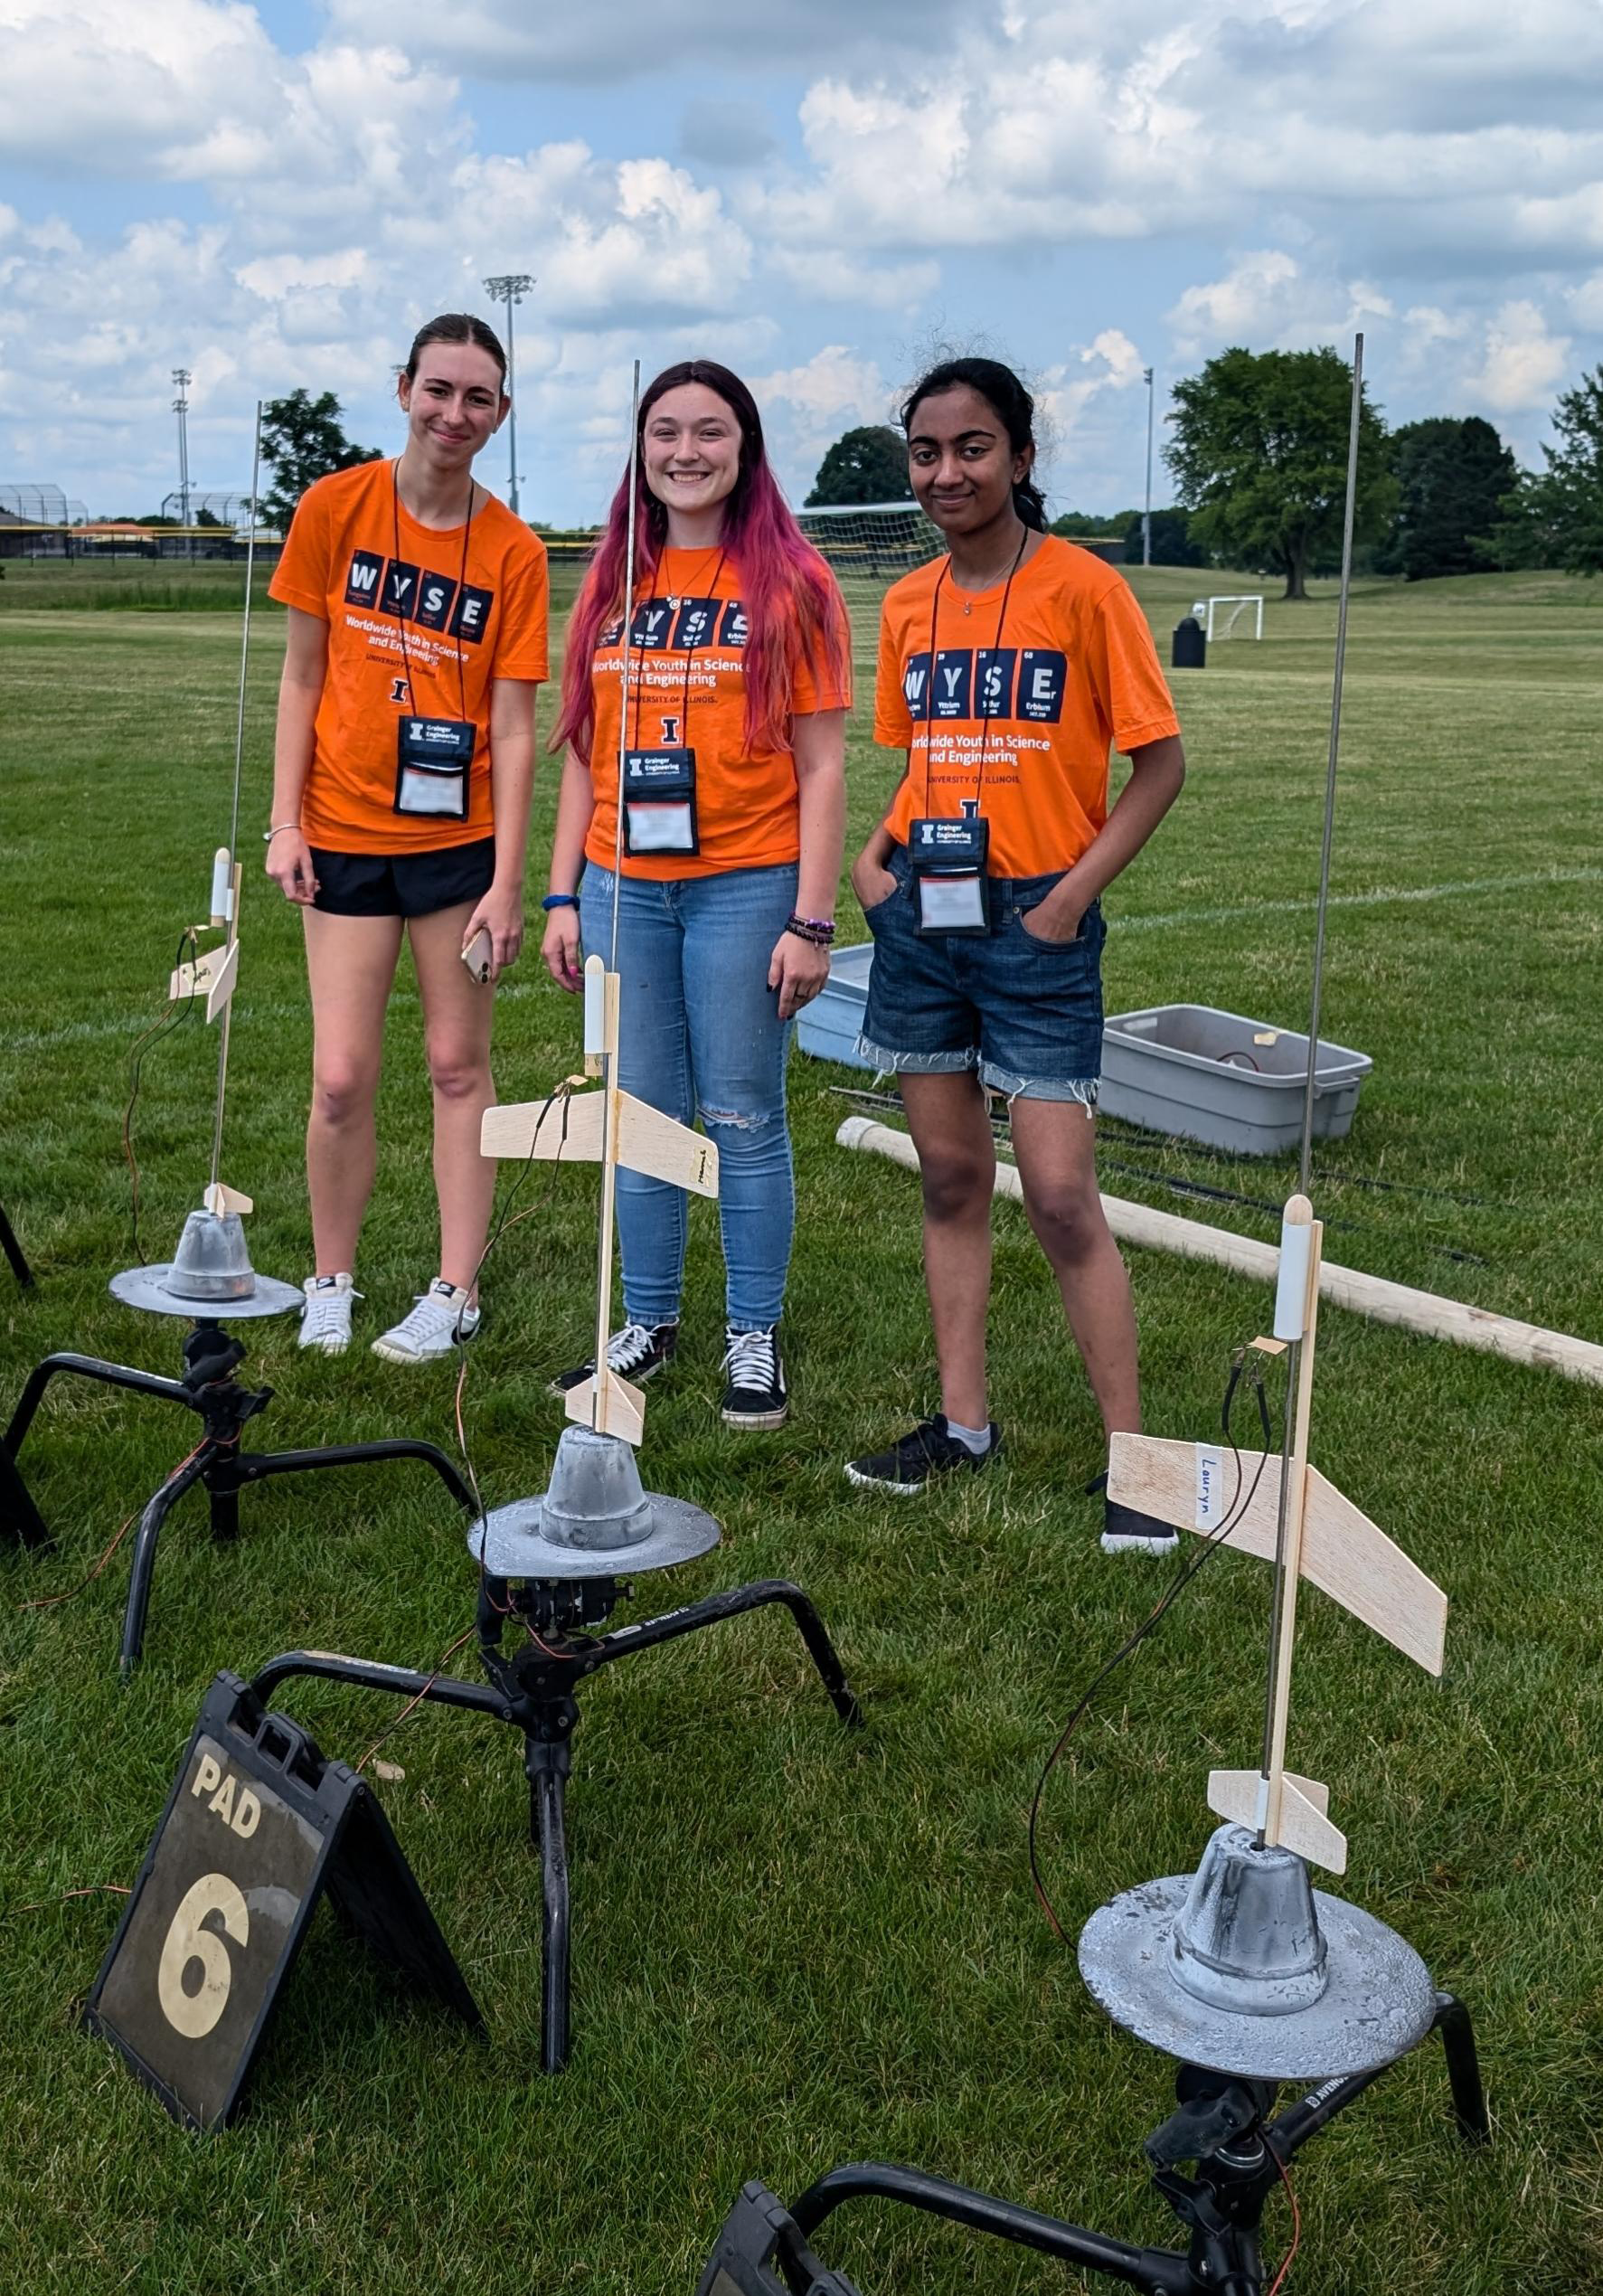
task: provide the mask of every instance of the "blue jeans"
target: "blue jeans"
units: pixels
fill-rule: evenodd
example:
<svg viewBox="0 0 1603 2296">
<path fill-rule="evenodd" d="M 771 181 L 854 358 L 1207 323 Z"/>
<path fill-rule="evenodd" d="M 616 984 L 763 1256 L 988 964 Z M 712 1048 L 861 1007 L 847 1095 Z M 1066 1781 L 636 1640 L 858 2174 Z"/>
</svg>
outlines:
<svg viewBox="0 0 1603 2296">
<path fill-rule="evenodd" d="M 619 903 L 618 968 L 620 978 L 620 1086 L 683 1123 L 699 1117 L 720 1154 L 720 1224 L 726 1266 L 728 1322 L 737 1329 L 768 1328 L 780 1316 L 794 1231 L 794 1179 L 786 1111 L 785 1072 L 792 1028 L 778 1019 L 778 995 L 766 985 L 771 954 L 795 906 L 798 870 L 791 864 L 672 881 L 623 877 Z M 617 1214 L 628 1320 L 654 1328 L 679 1315 L 687 1231 L 686 1193 L 666 1183 L 619 1168 Z M 586 954 L 609 954 L 613 872 L 587 864 L 580 889 L 580 925 Z"/>
</svg>

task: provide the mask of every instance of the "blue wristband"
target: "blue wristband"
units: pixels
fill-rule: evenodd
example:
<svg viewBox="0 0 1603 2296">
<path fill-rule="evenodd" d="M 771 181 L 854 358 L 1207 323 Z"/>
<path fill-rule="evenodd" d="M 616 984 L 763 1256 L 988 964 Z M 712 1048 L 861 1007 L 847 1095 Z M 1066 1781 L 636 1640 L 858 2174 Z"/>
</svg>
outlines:
<svg viewBox="0 0 1603 2296">
<path fill-rule="evenodd" d="M 542 911 L 549 912 L 561 908 L 568 907 L 578 908 L 580 904 L 578 895 L 571 893 L 551 893 L 543 897 L 542 903 Z"/>
</svg>

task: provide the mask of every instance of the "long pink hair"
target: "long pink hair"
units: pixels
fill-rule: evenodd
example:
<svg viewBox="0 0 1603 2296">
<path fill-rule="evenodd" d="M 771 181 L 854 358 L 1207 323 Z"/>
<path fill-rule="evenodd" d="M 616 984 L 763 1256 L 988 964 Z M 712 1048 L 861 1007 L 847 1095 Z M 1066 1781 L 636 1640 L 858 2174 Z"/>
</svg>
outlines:
<svg viewBox="0 0 1603 2296">
<path fill-rule="evenodd" d="M 758 408 L 745 383 L 714 361 L 694 360 L 673 364 L 654 379 L 641 399 L 638 426 L 635 566 L 628 596 L 654 573 L 667 539 L 667 509 L 647 488 L 640 442 L 652 407 L 666 393 L 687 383 L 701 383 L 726 402 L 741 432 L 738 475 L 726 505 L 721 543 L 739 575 L 746 614 L 744 745 L 749 752 L 791 750 L 789 725 L 796 670 L 805 658 L 828 681 L 844 685 L 848 670 L 842 610 L 835 584 L 821 556 L 803 534 L 768 463 Z M 570 619 L 562 675 L 561 711 L 550 744 L 553 751 L 569 743 L 588 765 L 594 730 L 591 666 L 601 628 L 628 610 L 624 577 L 628 508 L 628 475 L 626 469 Z"/>
</svg>

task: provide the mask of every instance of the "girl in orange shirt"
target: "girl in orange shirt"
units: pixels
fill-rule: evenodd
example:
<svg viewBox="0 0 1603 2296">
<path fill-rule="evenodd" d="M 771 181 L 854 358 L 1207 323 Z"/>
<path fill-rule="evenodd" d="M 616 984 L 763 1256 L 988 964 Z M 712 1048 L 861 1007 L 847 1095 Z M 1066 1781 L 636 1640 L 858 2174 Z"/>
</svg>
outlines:
<svg viewBox="0 0 1603 2296">
<path fill-rule="evenodd" d="M 1180 791 L 1184 770 L 1177 723 L 1144 614 L 1119 572 L 1046 531 L 1042 498 L 1033 481 L 1033 399 L 1012 370 L 986 358 L 957 358 L 935 368 L 903 407 L 912 491 L 948 543 L 948 554 L 893 584 L 882 608 L 875 738 L 904 753 L 908 769 L 888 815 L 858 857 L 852 876 L 876 944 L 861 1049 L 898 1078 L 922 1175 L 925 1271 L 940 1375 L 941 1410 L 882 1450 L 849 1463 L 855 1484 L 914 1496 L 937 1477 L 982 1469 L 1000 1450 L 1000 1429 L 988 1418 L 985 1352 L 995 1152 L 984 1087 L 1005 1099 L 1027 1215 L 1048 1259 L 1108 1432 L 1140 1428 L 1136 1337 L 1128 1279 L 1101 1208 L 1093 1155 L 1102 1026 L 1100 893 L 1136 855 Z M 1178 1544 L 1174 1527 L 1103 1498 L 1102 1548 L 1163 1554 Z M 1128 785 L 1108 808 L 1108 753 L 1114 742 L 1132 759 Z"/>
<path fill-rule="evenodd" d="M 547 676 L 545 551 L 528 528 L 473 479 L 471 463 L 507 414 L 504 354 L 490 327 L 469 315 L 445 315 L 420 331 L 397 385 L 408 438 L 399 459 L 367 463 L 319 479 L 302 496 L 269 591 L 288 608 L 266 870 L 303 913 L 314 1023 L 314 1075 L 306 1153 L 316 1271 L 306 1281 L 300 1346 L 337 1355 L 350 1344 L 356 1241 L 376 1169 L 375 1101 L 384 1017 L 403 936 L 411 940 L 434 1104 L 434 1172 L 441 1225 L 438 1271 L 407 1315 L 372 1344 L 379 1356 L 410 1365 L 448 1353 L 479 1321 L 473 1285 L 487 1233 L 495 1167 L 479 1154 L 479 1120 L 495 1095 L 489 1066 L 493 979 L 519 954 L 536 685 Z"/>
<path fill-rule="evenodd" d="M 844 713 L 851 701 L 845 616 L 833 576 L 799 532 L 769 469 L 757 406 L 740 378 L 711 361 L 672 366 L 650 383 L 640 402 L 636 566 L 626 572 L 628 479 L 621 485 L 570 624 L 557 743 L 566 742 L 542 955 L 561 987 L 579 987 L 582 949 L 610 951 L 621 747 L 625 779 L 617 965 L 622 977 L 620 1083 L 684 1123 L 699 1114 L 720 1149 L 720 1215 L 727 1272 L 724 1422 L 746 1429 L 780 1426 L 789 1405 L 778 1333 L 794 1225 L 794 1187 L 784 1093 L 791 1018 L 825 981 L 844 833 Z M 638 1381 L 659 1369 L 675 1347 L 686 1237 L 684 1193 L 663 1182 L 620 1170 L 617 1201 L 627 1320 L 608 1351 L 613 1370 Z M 631 611 L 630 692 L 621 694 L 623 616 Z M 591 1375 L 587 1364 L 553 1383 L 561 1393 Z"/>
</svg>

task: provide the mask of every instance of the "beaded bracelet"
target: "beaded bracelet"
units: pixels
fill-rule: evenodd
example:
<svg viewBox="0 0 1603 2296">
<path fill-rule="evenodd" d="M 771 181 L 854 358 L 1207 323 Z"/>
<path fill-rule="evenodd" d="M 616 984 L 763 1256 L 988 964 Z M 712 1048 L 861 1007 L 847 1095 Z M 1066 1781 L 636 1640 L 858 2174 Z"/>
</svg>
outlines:
<svg viewBox="0 0 1603 2296">
<path fill-rule="evenodd" d="M 788 919 L 786 930 L 790 933 L 816 946 L 827 947 L 833 942 L 836 929 L 834 921 L 822 919 L 806 919 L 795 914 Z"/>
</svg>

